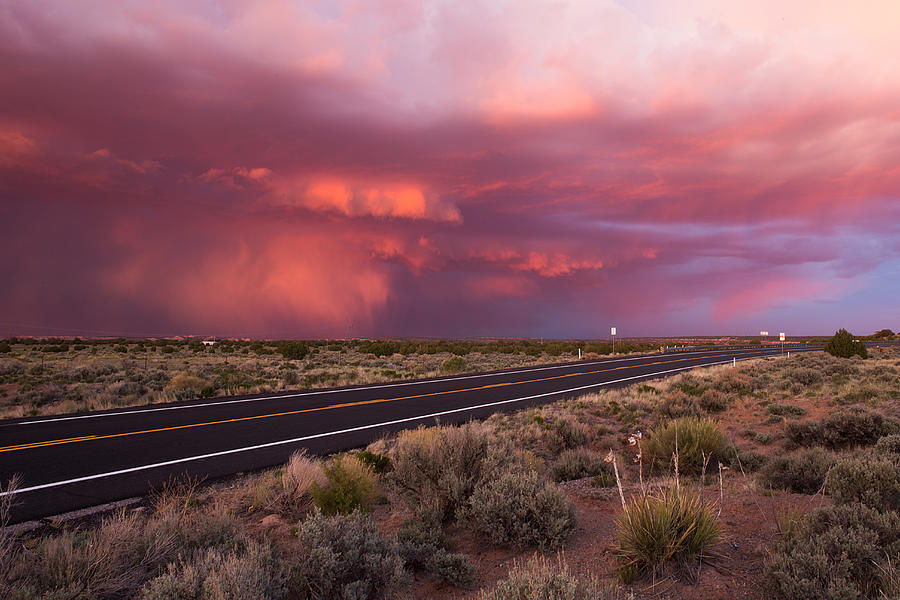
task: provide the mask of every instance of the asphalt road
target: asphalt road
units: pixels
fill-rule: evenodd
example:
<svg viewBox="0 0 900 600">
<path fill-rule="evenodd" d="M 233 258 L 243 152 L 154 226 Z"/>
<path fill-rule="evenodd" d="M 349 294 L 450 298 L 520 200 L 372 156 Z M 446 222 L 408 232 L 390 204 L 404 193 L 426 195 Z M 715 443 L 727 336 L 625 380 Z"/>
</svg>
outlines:
<svg viewBox="0 0 900 600">
<path fill-rule="evenodd" d="M 597 360 L 426 380 L 334 389 L 212 399 L 81 414 L 0 421 L 0 480 L 5 485 L 16 474 L 20 479 L 10 519 L 13 523 L 47 516 L 147 493 L 173 476 L 214 478 L 280 464 L 299 448 L 320 454 L 360 447 L 388 433 L 424 424 L 457 423 L 503 411 L 511 411 L 601 389 L 669 375 L 698 366 L 728 363 L 766 355 L 779 355 L 782 350 L 755 348 L 671 353 Z M 821 349 L 810 346 L 790 351 Z"/>
</svg>

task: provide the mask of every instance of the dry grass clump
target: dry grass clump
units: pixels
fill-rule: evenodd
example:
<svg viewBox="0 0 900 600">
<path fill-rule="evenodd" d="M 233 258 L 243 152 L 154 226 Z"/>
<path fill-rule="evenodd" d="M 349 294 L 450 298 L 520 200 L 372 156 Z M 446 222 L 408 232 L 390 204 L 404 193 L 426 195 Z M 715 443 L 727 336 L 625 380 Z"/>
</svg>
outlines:
<svg viewBox="0 0 900 600">
<path fill-rule="evenodd" d="M 305 509 L 308 505 L 311 498 L 311 491 L 314 485 L 322 487 L 326 486 L 328 480 L 319 461 L 309 457 L 303 450 L 292 453 L 288 461 L 283 467 L 281 475 L 282 493 L 280 499 L 283 506 L 289 510 L 297 511 Z"/>
<path fill-rule="evenodd" d="M 716 421 L 709 418 L 686 417 L 664 423 L 651 431 L 646 447 L 647 455 L 667 470 L 671 470 L 675 464 L 676 450 L 679 468 L 682 472 L 699 474 L 709 462 L 718 459 L 727 444 L 727 438 Z"/>
<path fill-rule="evenodd" d="M 492 542 L 519 549 L 534 545 L 542 549 L 560 547 L 576 525 L 574 507 L 554 485 L 543 479 L 534 471 L 524 471 L 511 470 L 485 481 L 475 489 L 461 516 L 461 521 L 475 531 L 489 538 Z"/>
<path fill-rule="evenodd" d="M 479 595 L 479 600 L 614 600 L 619 597 L 614 587 L 602 585 L 595 576 L 581 577 L 571 573 L 560 555 L 555 563 L 542 556 L 536 556 L 526 563 L 515 562 L 506 577 L 489 590 L 482 590 Z"/>
<path fill-rule="evenodd" d="M 166 391 L 191 391 L 199 393 L 207 383 L 199 377 L 191 375 L 187 373 L 179 373 L 173 377 L 165 387 Z"/>
<path fill-rule="evenodd" d="M 621 561 L 620 575 L 625 582 L 631 582 L 637 577 L 647 575 L 655 577 L 666 569 L 685 567 L 698 560 L 718 541 L 720 533 L 715 506 L 706 503 L 699 492 L 679 486 L 642 493 L 630 501 L 617 519 L 618 551 Z"/>
<path fill-rule="evenodd" d="M 330 463 L 325 465 L 323 469 L 327 484 L 321 485 L 315 481 L 311 482 L 309 489 L 315 504 L 325 515 L 331 516 L 339 513 L 346 515 L 356 511 L 369 512 L 378 495 L 377 486 L 377 477 L 371 469 L 354 456 L 342 455 L 334 458 Z"/>
</svg>

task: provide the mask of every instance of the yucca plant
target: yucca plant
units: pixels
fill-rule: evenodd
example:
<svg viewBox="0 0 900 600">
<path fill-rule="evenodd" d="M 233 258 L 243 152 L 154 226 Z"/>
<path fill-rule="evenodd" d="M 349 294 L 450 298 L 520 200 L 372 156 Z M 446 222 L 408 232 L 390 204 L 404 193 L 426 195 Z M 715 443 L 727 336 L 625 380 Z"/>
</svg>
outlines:
<svg viewBox="0 0 900 600">
<path fill-rule="evenodd" d="M 667 469 L 672 469 L 675 465 L 675 454 L 678 453 L 678 467 L 682 473 L 700 474 L 708 462 L 714 466 L 727 444 L 727 438 L 715 420 L 707 418 L 686 417 L 668 421 L 651 431 L 646 447 L 648 457 L 654 460 Z"/>
<path fill-rule="evenodd" d="M 631 499 L 617 519 L 618 544 L 621 563 L 620 576 L 627 584 L 642 575 L 657 576 L 663 569 L 682 567 L 704 555 L 718 541 L 720 533 L 715 506 L 704 501 L 697 491 L 678 486 L 660 491 L 643 493 Z"/>
</svg>

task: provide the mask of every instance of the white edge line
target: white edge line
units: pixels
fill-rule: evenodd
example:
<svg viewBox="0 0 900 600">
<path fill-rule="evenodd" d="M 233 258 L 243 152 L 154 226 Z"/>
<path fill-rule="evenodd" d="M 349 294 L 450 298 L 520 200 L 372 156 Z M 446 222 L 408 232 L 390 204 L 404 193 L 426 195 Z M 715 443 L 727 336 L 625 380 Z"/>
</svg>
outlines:
<svg viewBox="0 0 900 600">
<path fill-rule="evenodd" d="M 214 406 L 221 406 L 240 403 L 282 399 L 356 391 L 428 384 L 506 375 L 518 373 L 525 373 L 582 366 L 588 366 L 644 359 L 648 358 L 648 355 L 638 357 L 615 359 L 607 359 L 598 361 L 569 363 L 561 365 L 471 375 L 460 377 L 414 381 L 333 389 L 318 390 L 298 393 L 220 401 L 178 406 L 167 406 L 124 411 L 61 417 L 19 422 L 15 425 L 28 425 L 75 420 L 107 417 Z M 699 354 L 719 351 L 678 352 L 679 357 L 690 354 Z"/>
<path fill-rule="evenodd" d="M 188 462 L 305 441 L 313 439 L 348 433 L 462 412 L 475 410 L 543 397 L 568 393 L 585 389 L 604 386 L 631 380 L 644 378 L 701 367 L 706 367 L 733 362 L 729 360 L 701 365 L 686 366 L 664 371 L 633 376 L 625 378 L 562 390 L 455 409 L 384 422 L 267 443 L 177 459 L 97 474 L 18 489 L 11 491 L 0 492 L 0 497 L 62 486 L 107 477 L 120 475 Z"/>
</svg>

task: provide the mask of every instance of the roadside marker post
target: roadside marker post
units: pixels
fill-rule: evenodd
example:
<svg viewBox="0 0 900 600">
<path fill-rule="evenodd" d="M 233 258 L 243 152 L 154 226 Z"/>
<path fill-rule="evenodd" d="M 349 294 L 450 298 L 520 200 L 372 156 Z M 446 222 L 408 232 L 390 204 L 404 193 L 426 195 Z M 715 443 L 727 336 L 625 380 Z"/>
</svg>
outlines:
<svg viewBox="0 0 900 600">
<path fill-rule="evenodd" d="M 784 332 L 780 332 L 780 335 L 779 333 L 782 349 L 782 355 L 784 355 L 784 350 L 785 334 Z"/>
<path fill-rule="evenodd" d="M 615 344 L 616 328 L 614 325 L 611 329 L 612 342 L 613 350 L 613 354 L 615 354 Z"/>
</svg>

